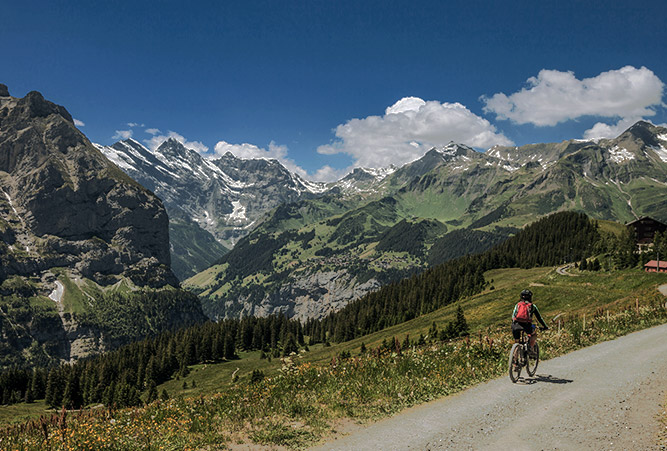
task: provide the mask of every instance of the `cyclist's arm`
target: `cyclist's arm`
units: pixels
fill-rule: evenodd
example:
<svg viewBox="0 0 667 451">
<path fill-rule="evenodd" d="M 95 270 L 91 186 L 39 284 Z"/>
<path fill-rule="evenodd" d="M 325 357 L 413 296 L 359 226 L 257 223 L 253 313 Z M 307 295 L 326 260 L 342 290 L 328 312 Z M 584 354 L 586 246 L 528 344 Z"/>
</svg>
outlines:
<svg viewBox="0 0 667 451">
<path fill-rule="evenodd" d="M 517 303 L 514 308 L 512 315 L 512 321 L 514 321 L 518 312 L 518 303 Z"/>
<path fill-rule="evenodd" d="M 542 327 L 546 328 L 548 327 L 541 316 L 541 315 L 538 308 L 534 303 L 533 305 L 533 313 L 542 326 Z"/>
</svg>

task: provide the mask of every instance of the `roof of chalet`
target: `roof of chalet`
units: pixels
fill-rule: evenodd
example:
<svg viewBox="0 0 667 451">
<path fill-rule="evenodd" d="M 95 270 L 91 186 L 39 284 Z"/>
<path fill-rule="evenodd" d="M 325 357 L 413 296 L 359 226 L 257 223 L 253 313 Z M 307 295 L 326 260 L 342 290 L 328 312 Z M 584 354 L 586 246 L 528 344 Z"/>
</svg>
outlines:
<svg viewBox="0 0 667 451">
<path fill-rule="evenodd" d="M 634 224 L 642 222 L 646 220 L 654 221 L 655 222 L 663 225 L 667 227 L 667 225 L 653 218 L 646 216 L 644 216 L 626 224 L 627 225 L 634 225 Z"/>
</svg>

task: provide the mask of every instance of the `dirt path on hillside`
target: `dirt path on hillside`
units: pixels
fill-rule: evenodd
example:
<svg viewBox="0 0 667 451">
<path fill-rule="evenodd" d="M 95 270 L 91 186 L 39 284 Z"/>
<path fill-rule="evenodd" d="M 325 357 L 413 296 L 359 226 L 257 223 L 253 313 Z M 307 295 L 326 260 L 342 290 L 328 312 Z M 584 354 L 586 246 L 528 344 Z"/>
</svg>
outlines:
<svg viewBox="0 0 667 451">
<path fill-rule="evenodd" d="M 488 450 L 511 449 L 574 450 L 642 450 L 657 449 L 657 435 L 661 427 L 657 419 L 667 391 L 667 325 L 662 325 L 571 353 L 539 364 L 536 377 L 513 384 L 506 376 L 472 388 L 456 395 L 413 408 L 319 447 L 323 450 Z"/>
<path fill-rule="evenodd" d="M 665 296 L 667 296 L 667 284 L 665 284 L 658 287 L 659 291 Z"/>
<path fill-rule="evenodd" d="M 566 271 L 575 265 L 571 263 L 568 264 L 564 265 L 557 268 L 556 272 L 561 275 L 573 277 L 577 276 Z"/>
</svg>

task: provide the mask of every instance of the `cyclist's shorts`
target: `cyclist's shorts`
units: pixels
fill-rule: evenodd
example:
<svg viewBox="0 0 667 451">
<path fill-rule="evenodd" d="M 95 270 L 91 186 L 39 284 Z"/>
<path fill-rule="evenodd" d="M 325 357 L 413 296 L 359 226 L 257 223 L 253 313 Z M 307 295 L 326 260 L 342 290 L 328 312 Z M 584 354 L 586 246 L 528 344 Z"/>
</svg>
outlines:
<svg viewBox="0 0 667 451">
<path fill-rule="evenodd" d="M 532 334 L 536 328 L 535 324 L 529 323 L 521 323 L 514 321 L 512 324 L 512 331 L 514 339 L 519 339 L 521 334 L 521 330 L 524 330 L 526 334 Z"/>
</svg>

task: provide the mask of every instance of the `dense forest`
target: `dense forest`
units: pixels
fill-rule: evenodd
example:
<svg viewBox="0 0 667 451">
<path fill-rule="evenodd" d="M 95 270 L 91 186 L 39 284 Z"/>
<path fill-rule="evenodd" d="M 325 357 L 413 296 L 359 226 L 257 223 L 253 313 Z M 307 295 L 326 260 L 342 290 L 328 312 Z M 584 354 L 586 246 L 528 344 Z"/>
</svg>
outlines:
<svg viewBox="0 0 667 451">
<path fill-rule="evenodd" d="M 249 317 L 239 320 L 227 320 L 217 323 L 210 322 L 173 332 L 169 332 L 125 346 L 117 350 L 73 363 L 54 366 L 48 369 L 11 369 L 0 374 L 0 403 L 7 404 L 45 398 L 48 406 L 74 408 L 97 403 L 121 407 L 142 404 L 141 394 L 145 392 L 145 401 L 152 401 L 158 397 L 156 386 L 176 375 L 187 376 L 189 365 L 235 359 L 237 350 L 261 350 L 267 353 L 267 357 L 285 355 L 295 352 L 304 344 L 303 328 L 300 322 L 281 315 L 274 315 L 266 318 Z M 161 393 L 161 397 L 168 397 L 168 393 Z"/>
</svg>

